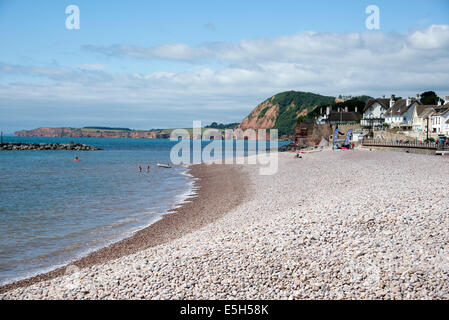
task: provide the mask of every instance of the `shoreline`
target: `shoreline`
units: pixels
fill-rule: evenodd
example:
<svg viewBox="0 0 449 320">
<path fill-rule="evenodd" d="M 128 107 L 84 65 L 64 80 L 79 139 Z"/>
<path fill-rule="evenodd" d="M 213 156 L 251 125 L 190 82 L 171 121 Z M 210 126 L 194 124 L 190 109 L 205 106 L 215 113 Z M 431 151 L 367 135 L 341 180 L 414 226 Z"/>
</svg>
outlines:
<svg viewBox="0 0 449 320">
<path fill-rule="evenodd" d="M 447 259 L 449 226 L 449 199 L 439 192 L 449 179 L 449 162 L 445 158 L 393 152 L 372 152 L 365 150 L 339 151 L 327 151 L 306 154 L 300 160 L 289 153 L 279 153 L 279 167 L 276 174 L 268 176 L 260 175 L 258 165 L 247 164 L 236 166 L 214 165 L 200 167 L 199 173 L 204 174 L 199 198 L 190 205 L 196 209 L 184 216 L 186 222 L 176 229 L 182 237 L 173 236 L 173 240 L 105 263 L 69 273 L 58 278 L 0 294 L 0 300 L 54 300 L 125 300 L 134 299 L 157 300 L 270 300 L 321 299 L 325 300 L 382 299 L 449 299 L 449 264 Z M 423 167 L 437 167 L 442 170 L 422 170 Z"/>
<path fill-rule="evenodd" d="M 193 176 L 196 193 L 188 197 L 176 208 L 164 214 L 160 220 L 136 232 L 131 236 L 94 251 L 62 267 L 27 278 L 0 286 L 0 294 L 19 288 L 27 287 L 40 282 L 57 278 L 66 274 L 66 269 L 73 266 L 83 269 L 91 266 L 103 264 L 109 261 L 133 254 L 146 249 L 170 242 L 196 230 L 220 218 L 243 201 L 246 196 L 245 177 L 236 165 L 214 165 L 201 164 L 191 166 L 187 173 Z"/>
</svg>

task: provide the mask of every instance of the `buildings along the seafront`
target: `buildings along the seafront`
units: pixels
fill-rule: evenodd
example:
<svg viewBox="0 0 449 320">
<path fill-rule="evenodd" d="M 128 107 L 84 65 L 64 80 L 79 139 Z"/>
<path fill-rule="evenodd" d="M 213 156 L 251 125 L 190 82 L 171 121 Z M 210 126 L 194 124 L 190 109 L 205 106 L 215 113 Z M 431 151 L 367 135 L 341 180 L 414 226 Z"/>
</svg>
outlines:
<svg viewBox="0 0 449 320">
<path fill-rule="evenodd" d="M 346 132 L 352 128 L 355 140 L 356 135 L 364 136 L 362 129 L 376 130 L 388 128 L 410 133 L 409 134 L 413 133 L 415 137 L 424 139 L 427 136 L 436 138 L 439 134 L 449 136 L 449 96 L 445 96 L 445 101 L 436 105 L 424 105 L 421 103 L 419 93 L 416 97 L 398 98 L 394 95 L 389 98 L 382 97 L 382 98 L 369 99 L 362 110 L 358 110 L 356 106 L 354 110 L 335 106 L 320 107 L 319 114 L 315 123 L 300 123 L 296 126 L 295 133 L 295 140 L 296 144 L 313 145 L 321 144 L 324 137 L 328 140 L 330 136 L 337 126 L 341 132 Z"/>
<path fill-rule="evenodd" d="M 390 107 L 391 103 L 390 99 L 385 99 L 385 95 L 383 98 L 373 99 L 368 100 L 363 111 L 361 122 L 362 127 L 373 127 L 378 128 L 383 126 L 385 122 L 385 115 L 387 111 Z"/>
<path fill-rule="evenodd" d="M 405 131 L 419 133 L 444 134 L 449 136 L 449 96 L 446 96 L 444 104 L 440 102 L 436 105 L 422 105 L 418 95 L 414 98 L 408 97 L 405 99 L 397 99 L 394 94 L 388 100 L 384 97 L 375 99 L 370 99 L 366 104 L 361 121 L 362 127 L 377 129 L 385 127 L 396 128 Z"/>
<path fill-rule="evenodd" d="M 431 132 L 433 133 L 449 135 L 449 104 L 447 104 L 447 105 L 435 108 L 434 111 L 431 116 L 432 130 Z"/>
</svg>

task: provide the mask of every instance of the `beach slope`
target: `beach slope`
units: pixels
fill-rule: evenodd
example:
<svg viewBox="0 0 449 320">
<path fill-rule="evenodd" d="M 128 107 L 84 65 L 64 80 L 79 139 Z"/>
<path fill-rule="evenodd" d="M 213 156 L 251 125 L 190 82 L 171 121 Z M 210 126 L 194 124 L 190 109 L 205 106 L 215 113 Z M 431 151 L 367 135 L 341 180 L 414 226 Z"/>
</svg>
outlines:
<svg viewBox="0 0 449 320">
<path fill-rule="evenodd" d="M 182 235 L 143 250 L 82 269 L 77 272 L 9 291 L 0 295 L 4 299 L 230 299 L 449 299 L 449 199 L 447 192 L 449 177 L 449 158 L 403 153 L 356 151 L 327 151 L 304 155 L 302 159 L 294 159 L 292 152 L 279 154 L 279 172 L 272 176 L 260 176 L 256 165 L 245 165 L 237 170 L 241 173 L 229 179 L 243 178 L 244 182 L 236 180 L 229 192 L 240 193 L 239 183 L 246 192 L 234 207 L 218 199 L 226 196 L 220 188 L 226 166 L 208 166 L 216 172 L 209 176 L 216 186 L 217 198 L 213 204 L 220 217 Z M 207 212 L 207 205 L 197 207 L 203 217 L 213 213 Z"/>
</svg>

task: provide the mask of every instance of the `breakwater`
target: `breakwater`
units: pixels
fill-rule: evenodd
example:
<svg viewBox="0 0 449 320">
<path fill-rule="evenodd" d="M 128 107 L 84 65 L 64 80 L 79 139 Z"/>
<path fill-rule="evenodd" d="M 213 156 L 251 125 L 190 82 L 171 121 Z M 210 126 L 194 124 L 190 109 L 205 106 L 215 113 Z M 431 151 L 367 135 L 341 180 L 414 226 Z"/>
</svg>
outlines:
<svg viewBox="0 0 449 320">
<path fill-rule="evenodd" d="M 100 148 L 79 143 L 62 144 L 58 143 L 0 143 L 0 150 L 62 150 L 85 151 L 92 151 L 101 150 Z"/>
</svg>

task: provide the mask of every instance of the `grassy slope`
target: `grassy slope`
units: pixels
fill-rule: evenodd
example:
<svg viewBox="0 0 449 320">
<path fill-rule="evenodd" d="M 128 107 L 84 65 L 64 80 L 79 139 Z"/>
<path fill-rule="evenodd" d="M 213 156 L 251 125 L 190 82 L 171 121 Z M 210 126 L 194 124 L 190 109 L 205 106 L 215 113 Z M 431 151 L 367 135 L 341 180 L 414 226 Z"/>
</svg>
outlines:
<svg viewBox="0 0 449 320">
<path fill-rule="evenodd" d="M 310 109 L 317 106 L 325 104 L 333 104 L 336 97 L 324 96 L 317 94 L 305 92 L 288 91 L 278 94 L 271 98 L 271 102 L 275 105 L 279 105 L 279 111 L 274 128 L 279 130 L 279 136 L 293 134 L 297 119 L 298 113 L 305 109 Z"/>
</svg>

